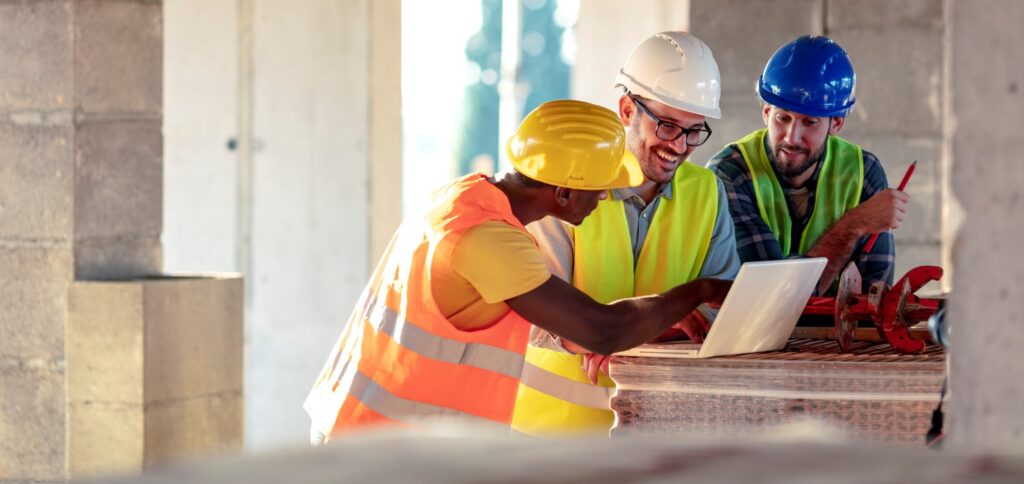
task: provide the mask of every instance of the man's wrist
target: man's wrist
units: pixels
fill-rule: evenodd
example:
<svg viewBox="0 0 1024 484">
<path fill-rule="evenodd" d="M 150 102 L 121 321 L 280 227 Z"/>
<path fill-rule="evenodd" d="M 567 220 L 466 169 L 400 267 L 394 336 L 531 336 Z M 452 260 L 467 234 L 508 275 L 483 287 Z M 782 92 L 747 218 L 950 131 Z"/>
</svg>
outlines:
<svg viewBox="0 0 1024 484">
<path fill-rule="evenodd" d="M 698 302 L 698 304 L 702 304 L 709 300 L 714 296 L 713 291 L 713 281 L 708 278 L 702 278 L 698 279 L 699 285 L 699 294 L 700 300 L 696 302 Z"/>
<path fill-rule="evenodd" d="M 843 232 L 850 237 L 854 239 L 858 239 L 866 235 L 862 228 L 861 218 L 862 206 L 858 206 L 847 212 L 846 216 L 840 218 L 839 223 L 842 224 Z"/>
</svg>

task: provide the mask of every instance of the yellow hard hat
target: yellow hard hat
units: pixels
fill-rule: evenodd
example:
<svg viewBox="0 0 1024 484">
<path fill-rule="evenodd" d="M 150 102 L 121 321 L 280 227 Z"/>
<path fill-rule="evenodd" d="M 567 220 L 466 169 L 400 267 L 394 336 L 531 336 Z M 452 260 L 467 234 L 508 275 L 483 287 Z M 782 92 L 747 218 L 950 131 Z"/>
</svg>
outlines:
<svg viewBox="0 0 1024 484">
<path fill-rule="evenodd" d="M 643 182 L 643 175 L 635 156 L 627 149 L 625 131 L 615 113 L 601 106 L 579 101 L 561 100 L 547 102 L 536 108 L 523 120 L 515 134 L 507 141 L 506 150 L 511 163 L 517 171 L 532 179 L 552 185 L 574 189 L 597 190 L 637 186 Z"/>
</svg>

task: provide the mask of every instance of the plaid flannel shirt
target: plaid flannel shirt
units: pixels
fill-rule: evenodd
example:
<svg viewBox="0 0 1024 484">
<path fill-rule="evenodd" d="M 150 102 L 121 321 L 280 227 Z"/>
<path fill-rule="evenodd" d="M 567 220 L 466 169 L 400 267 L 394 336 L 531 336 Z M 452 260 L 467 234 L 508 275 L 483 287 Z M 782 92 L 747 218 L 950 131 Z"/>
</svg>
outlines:
<svg viewBox="0 0 1024 484">
<path fill-rule="evenodd" d="M 766 223 L 761 219 L 751 175 L 740 150 L 731 143 L 724 148 L 709 161 L 708 165 L 724 183 L 728 198 L 729 207 L 735 226 L 737 250 L 742 262 L 780 259 L 801 256 L 797 254 L 783 254 L 779 243 Z M 851 257 L 861 273 L 865 290 L 875 281 L 884 280 L 891 285 L 893 278 L 892 269 L 895 259 L 894 240 L 891 231 L 881 233 L 870 253 L 864 253 L 863 248 L 870 236 L 862 237 L 856 244 Z M 888 187 L 886 175 L 877 157 L 864 150 L 864 181 L 860 203 L 864 202 L 878 192 Z M 802 218 L 794 217 L 794 206 L 789 202 L 789 211 L 792 222 L 792 240 L 798 240 L 810 218 L 811 210 Z M 806 185 L 810 190 L 809 206 L 813 208 L 818 175 L 817 170 Z M 789 188 L 782 177 L 777 177 L 784 190 Z M 771 150 L 766 149 L 769 157 L 773 157 Z M 821 162 L 817 166 L 820 171 Z"/>
</svg>

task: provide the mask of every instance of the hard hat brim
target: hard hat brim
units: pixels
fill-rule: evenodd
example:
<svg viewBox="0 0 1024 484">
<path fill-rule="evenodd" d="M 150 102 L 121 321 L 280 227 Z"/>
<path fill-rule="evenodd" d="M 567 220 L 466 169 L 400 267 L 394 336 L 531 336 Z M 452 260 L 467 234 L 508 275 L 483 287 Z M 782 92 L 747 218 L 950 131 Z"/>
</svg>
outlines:
<svg viewBox="0 0 1024 484">
<path fill-rule="evenodd" d="M 615 178 L 604 186 L 598 187 L 595 189 L 614 189 L 640 186 L 644 180 L 644 175 L 637 159 L 630 150 L 625 149 L 622 159 L 622 163 Z"/>
<path fill-rule="evenodd" d="M 798 103 L 791 101 L 773 93 L 766 85 L 761 75 L 757 83 L 757 92 L 762 101 L 768 104 L 790 111 L 802 114 L 807 116 L 822 117 L 846 117 L 855 102 L 853 99 L 848 105 L 838 109 L 817 109 Z"/>
<path fill-rule="evenodd" d="M 680 110 L 714 119 L 721 119 L 721 110 L 717 103 L 712 107 L 699 105 L 682 101 L 667 95 L 660 94 L 639 82 L 620 70 L 613 87 L 622 87 L 631 93 L 635 94 L 643 98 L 652 99 L 669 106 Z"/>
</svg>

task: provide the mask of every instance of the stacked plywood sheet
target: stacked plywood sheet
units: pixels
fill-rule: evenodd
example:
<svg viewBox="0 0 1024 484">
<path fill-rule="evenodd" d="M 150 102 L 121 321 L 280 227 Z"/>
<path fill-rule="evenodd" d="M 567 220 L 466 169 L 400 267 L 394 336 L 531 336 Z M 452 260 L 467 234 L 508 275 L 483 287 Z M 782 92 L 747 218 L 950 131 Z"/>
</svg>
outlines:
<svg viewBox="0 0 1024 484">
<path fill-rule="evenodd" d="M 835 341 L 811 340 L 791 340 L 787 348 L 781 351 L 705 359 L 615 357 L 611 364 L 611 375 L 620 388 L 611 403 L 620 418 L 613 434 L 648 432 L 681 432 L 703 434 L 745 434 L 769 431 L 779 424 L 801 419 L 812 419 L 824 422 L 846 436 L 874 441 L 921 446 L 931 423 L 931 415 L 938 402 L 945 372 L 945 356 L 940 347 L 930 345 L 922 355 L 899 355 L 886 343 L 858 342 L 851 353 L 840 353 Z"/>
</svg>

